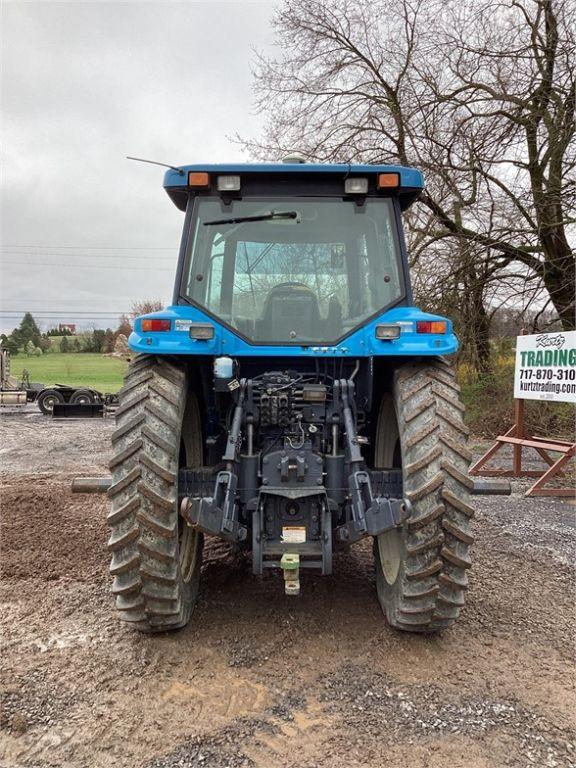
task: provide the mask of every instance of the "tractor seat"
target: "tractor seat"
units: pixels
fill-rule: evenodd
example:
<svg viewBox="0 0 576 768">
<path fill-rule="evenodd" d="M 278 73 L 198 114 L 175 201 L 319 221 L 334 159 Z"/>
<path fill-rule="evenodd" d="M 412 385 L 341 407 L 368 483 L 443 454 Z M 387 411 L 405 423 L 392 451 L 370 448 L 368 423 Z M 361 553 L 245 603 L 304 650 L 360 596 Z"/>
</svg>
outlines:
<svg viewBox="0 0 576 768">
<path fill-rule="evenodd" d="M 257 338 L 261 341 L 287 341 L 310 340 L 318 337 L 322 332 L 324 322 L 321 317 L 317 295 L 305 284 L 297 282 L 286 282 L 275 286 L 269 293 L 265 301 L 262 317 L 257 324 Z"/>
</svg>

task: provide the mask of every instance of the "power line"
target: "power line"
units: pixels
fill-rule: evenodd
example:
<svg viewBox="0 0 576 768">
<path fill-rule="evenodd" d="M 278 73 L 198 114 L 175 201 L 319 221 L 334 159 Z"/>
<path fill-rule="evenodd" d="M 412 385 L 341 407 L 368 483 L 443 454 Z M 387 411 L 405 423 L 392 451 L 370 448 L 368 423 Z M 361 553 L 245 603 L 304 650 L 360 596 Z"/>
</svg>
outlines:
<svg viewBox="0 0 576 768">
<path fill-rule="evenodd" d="M 43 315 L 51 317 L 70 316 L 75 316 L 86 315 L 90 317 L 103 317 L 108 316 L 115 317 L 124 314 L 128 315 L 132 313 L 128 310 L 118 311 L 79 311 L 73 310 L 67 311 L 35 310 L 30 314 L 41 316 Z M 12 317 L 25 314 L 30 311 L 29 309 L 27 310 L 0 310 L 0 317 Z"/>
<path fill-rule="evenodd" d="M 51 268 L 56 267 L 79 269 L 105 269 L 137 271 L 142 271 L 147 272 L 152 271 L 166 271 L 164 267 L 159 266 L 155 267 L 153 266 L 146 267 L 128 266 L 114 265 L 112 268 L 110 264 L 89 264 L 59 263 L 33 262 L 1 261 L 4 265 L 28 267 L 29 266 L 38 266 Z"/>
<path fill-rule="evenodd" d="M 138 256 L 122 254 L 90 254 L 74 253 L 74 259 L 99 259 L 132 260 L 140 261 L 153 260 L 158 261 L 162 260 L 169 261 L 176 261 L 178 256 L 160 256 L 149 254 L 142 254 Z M 51 257 L 70 258 L 71 254 L 69 252 L 63 253 L 44 253 L 28 251 L 10 251 L 4 250 L 1 255 L 6 256 L 10 258 L 26 256 L 26 257 L 43 258 Z"/>
<path fill-rule="evenodd" d="M 76 246 L 66 245 L 62 246 L 48 245 L 21 245 L 23 244 L 14 245 L 2 244 L 0 248 L 23 248 L 46 249 L 65 249 L 88 250 L 173 250 L 176 246 L 161 247 L 153 246 Z"/>
<path fill-rule="evenodd" d="M 56 298 L 52 299 L 47 297 L 42 299 L 26 298 L 26 304 L 49 303 L 56 303 L 60 308 L 62 301 Z M 86 303 L 86 299 L 73 299 L 67 298 L 66 301 L 67 306 L 69 305 L 70 301 L 77 302 L 84 306 Z M 123 298 L 119 297 L 102 296 L 102 300 L 103 299 L 107 300 L 111 298 Z M 122 300 L 131 301 L 131 298 L 125 298 Z M 95 295 L 89 298 L 95 299 Z M 47 311 L 52 308 L 48 307 Z M 1 299 L 0 301 L 0 309 L 1 307 Z M 96 308 L 95 311 L 99 311 Z M 91 310 L 85 310 L 88 311 L 93 311 Z"/>
</svg>

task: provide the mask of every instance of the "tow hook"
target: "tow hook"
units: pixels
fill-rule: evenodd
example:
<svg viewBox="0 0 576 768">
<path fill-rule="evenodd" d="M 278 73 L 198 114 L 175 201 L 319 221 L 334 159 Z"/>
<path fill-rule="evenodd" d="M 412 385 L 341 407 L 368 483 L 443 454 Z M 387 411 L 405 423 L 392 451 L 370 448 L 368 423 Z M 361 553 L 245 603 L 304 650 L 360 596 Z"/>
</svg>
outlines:
<svg viewBox="0 0 576 768">
<path fill-rule="evenodd" d="M 300 592 L 299 568 L 300 562 L 299 554 L 287 553 L 283 553 L 280 564 L 284 574 L 285 586 L 285 592 L 287 595 L 298 596 Z"/>
</svg>

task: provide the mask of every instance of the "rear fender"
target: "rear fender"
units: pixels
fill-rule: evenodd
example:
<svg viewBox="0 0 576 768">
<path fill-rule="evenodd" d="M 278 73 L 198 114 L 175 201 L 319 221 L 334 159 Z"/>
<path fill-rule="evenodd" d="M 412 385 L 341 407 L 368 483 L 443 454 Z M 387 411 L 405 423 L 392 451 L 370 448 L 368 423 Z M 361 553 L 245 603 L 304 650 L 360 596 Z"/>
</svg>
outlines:
<svg viewBox="0 0 576 768">
<path fill-rule="evenodd" d="M 159 312 L 151 313 L 137 319 L 129 339 L 129 346 L 133 351 L 150 354 L 250 357 L 413 357 L 448 355 L 454 354 L 459 347 L 450 319 L 420 311 L 417 307 L 397 307 L 382 313 L 334 344 L 326 345 L 312 345 L 290 344 L 280 345 L 251 343 L 204 311 L 194 306 L 173 305 Z M 203 340 L 190 339 L 189 334 L 190 323 L 210 323 L 214 328 L 213 339 Z M 144 332 L 141 328 L 141 321 L 145 318 L 171 319 L 170 331 Z M 417 333 L 417 322 L 441 320 L 446 321 L 446 334 Z M 399 325 L 400 337 L 390 340 L 376 339 L 376 326 L 383 323 Z"/>
</svg>

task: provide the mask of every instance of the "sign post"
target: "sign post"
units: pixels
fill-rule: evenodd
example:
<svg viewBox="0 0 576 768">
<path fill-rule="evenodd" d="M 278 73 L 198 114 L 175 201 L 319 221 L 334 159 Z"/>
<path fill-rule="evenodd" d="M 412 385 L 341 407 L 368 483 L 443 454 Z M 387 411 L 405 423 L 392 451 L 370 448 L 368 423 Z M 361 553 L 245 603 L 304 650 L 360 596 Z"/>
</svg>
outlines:
<svg viewBox="0 0 576 768">
<path fill-rule="evenodd" d="M 575 488 L 549 488 L 544 486 L 553 476 L 562 476 L 562 469 L 576 454 L 576 443 L 527 435 L 524 422 L 524 407 L 526 399 L 576 403 L 576 331 L 517 336 L 514 384 L 515 409 L 514 424 L 505 434 L 497 437 L 495 443 L 470 469 L 470 475 L 529 477 L 540 478 L 527 492 L 526 496 L 542 495 L 565 496 L 575 496 Z M 482 468 L 506 444 L 513 446 L 513 461 L 511 470 Z M 549 466 L 546 471 L 522 469 L 522 448 L 533 448 Z M 554 459 L 550 453 L 559 453 L 561 457 Z"/>
</svg>

